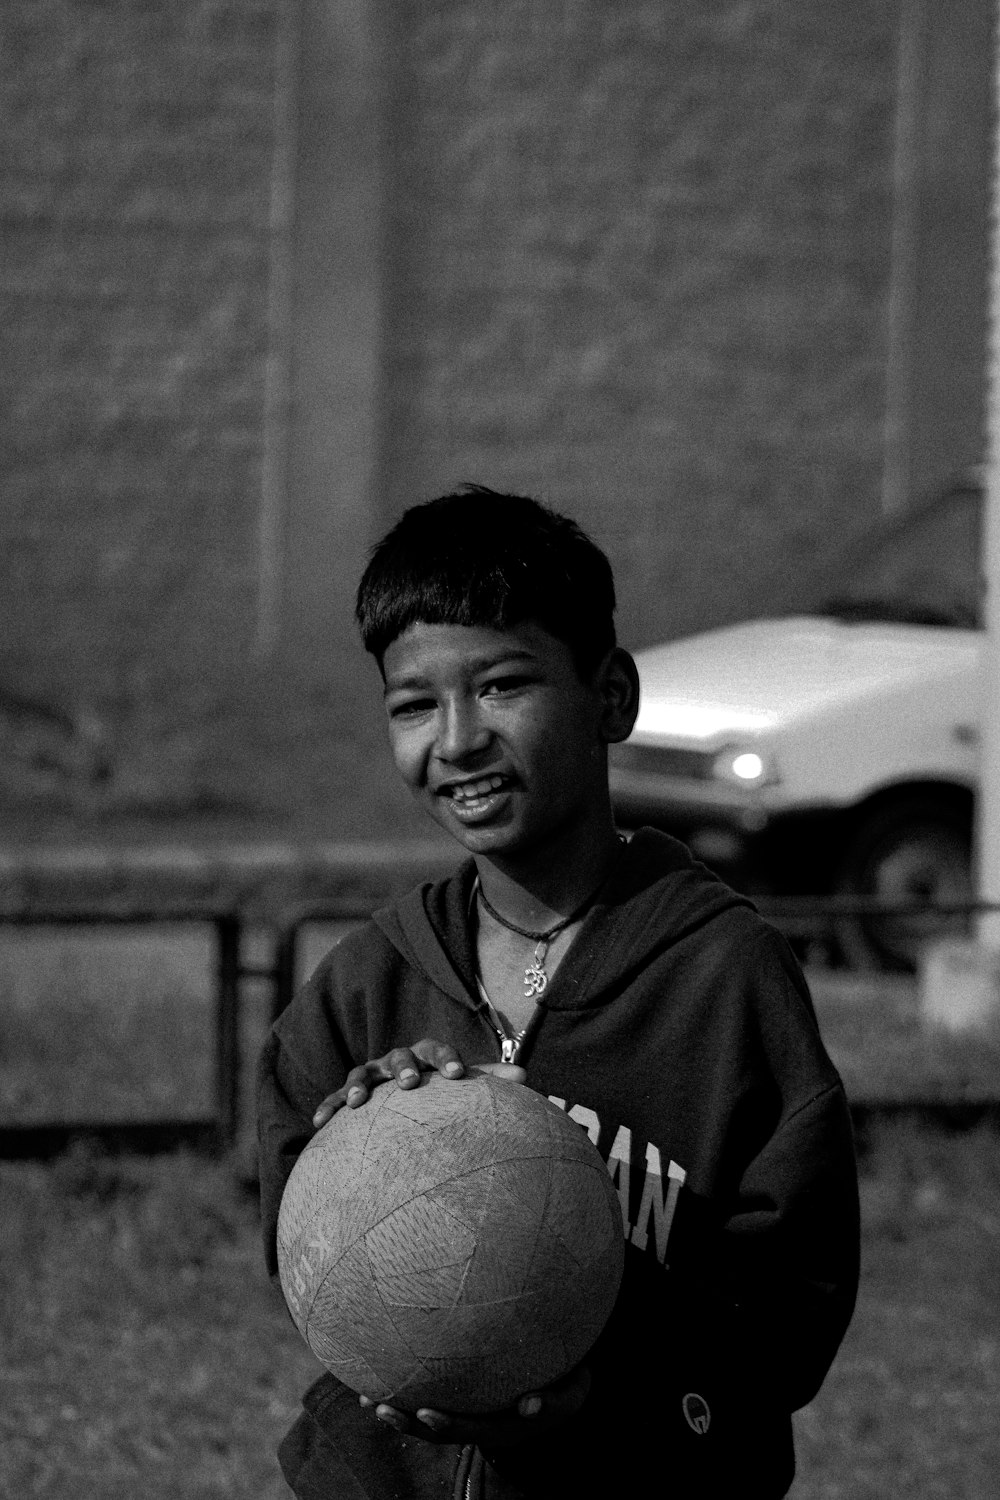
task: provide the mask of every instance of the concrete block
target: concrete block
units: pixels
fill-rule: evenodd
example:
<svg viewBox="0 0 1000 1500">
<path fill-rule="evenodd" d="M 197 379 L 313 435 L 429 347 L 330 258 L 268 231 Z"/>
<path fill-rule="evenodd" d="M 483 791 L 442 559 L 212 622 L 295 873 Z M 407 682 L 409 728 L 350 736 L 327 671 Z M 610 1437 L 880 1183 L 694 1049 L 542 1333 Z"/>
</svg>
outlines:
<svg viewBox="0 0 1000 1500">
<path fill-rule="evenodd" d="M 923 954 L 919 976 L 919 1002 L 922 1021 L 928 1026 L 958 1031 L 984 1026 L 1000 1016 L 1000 949 L 988 948 L 970 939 L 944 939 L 929 944 Z"/>
</svg>

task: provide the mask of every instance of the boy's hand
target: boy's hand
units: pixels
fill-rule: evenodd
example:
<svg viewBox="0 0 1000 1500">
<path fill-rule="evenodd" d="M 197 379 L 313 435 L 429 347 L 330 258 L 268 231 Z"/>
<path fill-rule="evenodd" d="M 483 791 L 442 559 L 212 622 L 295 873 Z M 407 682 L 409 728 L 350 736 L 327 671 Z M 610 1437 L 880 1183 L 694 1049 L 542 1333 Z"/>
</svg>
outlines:
<svg viewBox="0 0 1000 1500">
<path fill-rule="evenodd" d="M 486 1450 L 514 1446 L 538 1437 L 576 1413 L 582 1405 L 590 1389 L 590 1375 L 586 1365 L 581 1364 L 561 1379 L 537 1392 L 524 1395 L 513 1408 L 496 1413 L 477 1415 L 453 1415 L 421 1407 L 415 1415 L 398 1410 L 385 1403 L 376 1404 L 364 1396 L 359 1398 L 362 1406 L 373 1411 L 378 1419 L 403 1434 L 433 1442 L 459 1444 L 474 1443 Z"/>
<path fill-rule="evenodd" d="M 351 1069 L 341 1087 L 322 1101 L 313 1116 L 313 1126 L 319 1130 L 341 1106 L 356 1108 L 368 1101 L 373 1088 L 382 1082 L 395 1081 L 400 1088 L 409 1089 L 419 1086 L 421 1071 L 439 1071 L 445 1078 L 458 1079 L 465 1075 L 466 1068 L 454 1048 L 447 1044 L 426 1037 L 409 1047 L 394 1048 L 380 1059 L 370 1060 Z M 524 1083 L 526 1078 L 525 1070 L 513 1064 L 489 1063 L 475 1066 L 474 1071 L 488 1072 L 515 1082 Z"/>
</svg>

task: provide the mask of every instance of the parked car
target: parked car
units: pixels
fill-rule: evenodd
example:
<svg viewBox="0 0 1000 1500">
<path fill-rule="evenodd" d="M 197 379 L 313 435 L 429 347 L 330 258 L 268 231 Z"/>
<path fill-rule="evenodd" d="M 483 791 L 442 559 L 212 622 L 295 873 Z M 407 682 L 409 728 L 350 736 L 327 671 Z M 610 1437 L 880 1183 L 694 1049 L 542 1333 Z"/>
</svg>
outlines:
<svg viewBox="0 0 1000 1500">
<path fill-rule="evenodd" d="M 837 893 L 903 900 L 916 897 L 954 903 L 970 899 L 974 795 L 978 771 L 982 485 L 973 473 L 917 507 L 877 527 L 839 561 L 814 613 L 749 621 L 637 652 L 642 693 L 635 733 L 612 755 L 612 792 L 618 816 L 625 825 L 648 822 L 674 832 L 741 888 L 778 894 Z M 870 917 L 843 921 L 837 931 L 843 955 L 852 963 L 912 968 L 925 927 L 913 918 Z"/>
</svg>

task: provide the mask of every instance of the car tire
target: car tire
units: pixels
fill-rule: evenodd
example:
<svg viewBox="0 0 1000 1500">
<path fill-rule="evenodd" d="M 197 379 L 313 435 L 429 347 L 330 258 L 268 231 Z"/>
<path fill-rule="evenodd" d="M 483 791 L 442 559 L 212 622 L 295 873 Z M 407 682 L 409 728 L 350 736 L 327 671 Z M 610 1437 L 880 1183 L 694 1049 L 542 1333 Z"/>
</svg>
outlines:
<svg viewBox="0 0 1000 1500">
<path fill-rule="evenodd" d="M 924 795 L 884 804 L 861 822 L 846 848 L 837 883 L 838 895 L 873 897 L 889 902 L 915 900 L 946 904 L 970 903 L 973 898 L 971 809 L 947 798 Z M 844 958 L 850 967 L 912 972 L 917 968 L 921 948 L 932 939 L 967 932 L 970 920 L 966 916 L 943 913 L 923 916 L 849 916 L 837 920 L 837 940 Z"/>
</svg>

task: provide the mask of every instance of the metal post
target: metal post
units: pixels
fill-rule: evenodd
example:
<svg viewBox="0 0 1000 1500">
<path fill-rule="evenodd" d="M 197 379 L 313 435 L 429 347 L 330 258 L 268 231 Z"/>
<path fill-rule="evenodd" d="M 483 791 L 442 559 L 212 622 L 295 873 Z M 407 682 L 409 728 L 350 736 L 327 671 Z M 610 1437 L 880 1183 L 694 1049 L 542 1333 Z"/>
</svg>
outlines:
<svg viewBox="0 0 1000 1500">
<path fill-rule="evenodd" d="M 995 132 L 991 193 L 992 197 L 987 376 L 987 477 L 984 521 L 982 573 L 985 586 L 981 734 L 981 780 L 977 809 L 977 851 L 980 900 L 991 907 L 980 919 L 978 937 L 985 948 L 1000 949 L 1000 912 L 995 908 L 1000 901 L 1000 132 Z M 993 62 L 995 98 L 1000 101 L 1000 62 L 995 43 Z"/>
<path fill-rule="evenodd" d="M 271 1021 L 275 1020 L 293 999 L 297 980 L 297 971 L 299 923 L 292 923 L 281 929 L 275 944 L 272 972 L 272 988 Z"/>
<path fill-rule="evenodd" d="M 227 915 L 215 919 L 217 950 L 216 1033 L 216 1112 L 222 1144 L 228 1148 L 235 1144 L 239 1121 L 240 1047 L 240 973 L 241 923 L 239 917 Z"/>
</svg>

